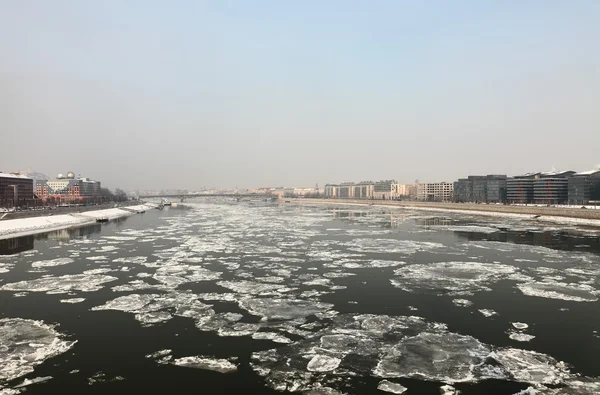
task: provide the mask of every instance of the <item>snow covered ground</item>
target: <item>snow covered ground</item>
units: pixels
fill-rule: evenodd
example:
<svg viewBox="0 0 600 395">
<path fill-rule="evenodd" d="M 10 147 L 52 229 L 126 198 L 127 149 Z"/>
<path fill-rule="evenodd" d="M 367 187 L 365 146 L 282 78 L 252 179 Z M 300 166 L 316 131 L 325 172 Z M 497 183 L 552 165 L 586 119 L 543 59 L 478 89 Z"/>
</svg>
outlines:
<svg viewBox="0 0 600 395">
<path fill-rule="evenodd" d="M 113 219 L 133 215 L 135 211 L 143 211 L 155 208 L 155 205 L 148 204 L 127 207 L 128 210 L 117 208 L 85 212 L 52 216 L 36 217 L 0 221 L 0 239 L 4 239 L 57 230 L 94 223 L 99 218 Z"/>
</svg>

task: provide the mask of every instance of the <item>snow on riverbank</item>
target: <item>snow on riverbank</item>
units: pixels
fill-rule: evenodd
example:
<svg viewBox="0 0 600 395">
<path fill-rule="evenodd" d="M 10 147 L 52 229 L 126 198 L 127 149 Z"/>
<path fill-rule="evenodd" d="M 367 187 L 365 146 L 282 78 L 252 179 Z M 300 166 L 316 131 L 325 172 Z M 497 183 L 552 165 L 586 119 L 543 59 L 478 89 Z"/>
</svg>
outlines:
<svg viewBox="0 0 600 395">
<path fill-rule="evenodd" d="M 100 218 L 114 219 L 132 215 L 137 211 L 143 211 L 156 208 L 156 205 L 146 204 L 141 205 L 130 206 L 125 209 L 117 208 L 76 213 L 52 216 L 34 217 L 0 221 L 0 239 L 11 238 L 63 229 L 77 226 L 81 226 L 93 223 Z"/>
</svg>

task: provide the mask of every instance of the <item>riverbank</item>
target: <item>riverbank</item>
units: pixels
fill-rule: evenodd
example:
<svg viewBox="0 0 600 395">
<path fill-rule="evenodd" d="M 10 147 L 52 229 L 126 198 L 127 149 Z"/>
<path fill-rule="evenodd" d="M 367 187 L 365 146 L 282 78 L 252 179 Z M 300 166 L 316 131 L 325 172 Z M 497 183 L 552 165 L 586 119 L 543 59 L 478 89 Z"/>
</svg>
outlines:
<svg viewBox="0 0 600 395">
<path fill-rule="evenodd" d="M 565 223 L 600 227 L 600 210 L 591 209 L 556 207 L 522 206 L 451 203 L 404 201 L 366 200 L 334 199 L 286 199 L 291 202 L 305 204 L 338 204 L 386 207 L 395 207 L 425 211 L 442 212 L 451 212 L 475 215 L 502 217 L 510 217 L 558 223 Z"/>
<path fill-rule="evenodd" d="M 140 201 L 127 201 L 125 202 L 116 203 L 112 202 L 95 205 L 80 206 L 60 207 L 56 207 L 52 209 L 47 208 L 43 209 L 33 210 L 17 211 L 6 213 L 0 213 L 0 219 L 1 221 L 34 217 L 51 216 L 66 214 L 95 211 L 113 208 L 124 208 L 132 206 L 136 206 L 145 203 Z"/>
<path fill-rule="evenodd" d="M 148 203 L 144 204 L 117 208 L 112 208 L 82 212 L 76 212 L 68 214 L 39 216 L 26 218 L 13 219 L 0 221 L 0 239 L 4 239 L 42 233 L 70 228 L 83 226 L 95 223 L 98 219 L 105 219 L 110 220 L 133 215 L 137 213 L 156 208 L 158 206 Z"/>
</svg>

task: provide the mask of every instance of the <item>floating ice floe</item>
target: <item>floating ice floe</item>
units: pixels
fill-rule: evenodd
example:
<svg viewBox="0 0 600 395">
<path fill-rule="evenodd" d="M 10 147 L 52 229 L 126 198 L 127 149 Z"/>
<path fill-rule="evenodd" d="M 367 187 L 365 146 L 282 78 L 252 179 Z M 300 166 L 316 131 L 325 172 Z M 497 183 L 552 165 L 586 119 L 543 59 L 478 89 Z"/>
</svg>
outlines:
<svg viewBox="0 0 600 395">
<path fill-rule="evenodd" d="M 254 315 L 261 316 L 265 320 L 289 320 L 291 319 L 305 317 L 319 313 L 324 313 L 334 306 L 327 303 L 311 301 L 290 299 L 270 298 L 248 298 L 239 301 L 239 306 Z"/>
<path fill-rule="evenodd" d="M 472 305 L 474 303 L 469 300 L 465 299 L 453 299 L 452 302 L 455 305 L 461 307 L 468 307 Z"/>
<path fill-rule="evenodd" d="M 348 247 L 349 250 L 359 252 L 390 253 L 398 253 L 408 255 L 414 254 L 418 251 L 429 251 L 446 247 L 440 243 L 419 241 L 388 239 L 362 238 L 357 238 L 349 242 L 340 244 Z"/>
<path fill-rule="evenodd" d="M 74 262 L 74 260 L 70 258 L 66 257 L 64 258 L 58 258 L 49 260 L 37 261 L 32 263 L 31 266 L 35 268 L 46 267 L 50 267 L 64 265 Z"/>
<path fill-rule="evenodd" d="M 0 287 L 0 290 L 7 291 L 46 292 L 50 294 L 57 294 L 66 293 L 74 291 L 90 292 L 94 292 L 102 289 L 105 283 L 117 280 L 115 277 L 104 275 L 92 275 L 77 274 L 73 275 L 66 275 L 54 277 L 43 277 L 35 279 L 6 284 Z"/>
<path fill-rule="evenodd" d="M 98 255 L 96 256 L 89 256 L 85 257 L 85 259 L 93 261 L 107 261 L 109 258 L 107 256 L 103 255 Z"/>
<path fill-rule="evenodd" d="M 479 309 L 478 311 L 483 315 L 486 317 L 490 317 L 498 314 L 497 312 L 491 309 Z"/>
<path fill-rule="evenodd" d="M 84 299 L 86 298 L 69 298 L 67 299 L 62 299 L 61 298 L 60 303 L 73 304 L 80 303 L 86 300 Z"/>
<path fill-rule="evenodd" d="M 400 317 L 342 314 L 332 319 L 331 325 L 305 339 L 280 348 L 252 353 L 251 367 L 274 389 L 293 391 L 312 391 L 315 380 L 328 386 L 345 376 L 374 376 L 382 379 L 409 378 L 448 383 L 475 382 L 488 379 L 508 380 L 539 385 L 545 384 L 554 385 L 564 384 L 574 377 L 565 365 L 544 354 L 511 348 L 498 348 L 480 342 L 473 337 L 450 332 L 443 324 L 428 322 L 418 317 Z"/>
<path fill-rule="evenodd" d="M 461 295 L 470 295 L 478 291 L 490 291 L 489 285 L 502 279 L 509 278 L 518 271 L 515 267 L 502 264 L 493 264 L 474 262 L 441 262 L 437 263 L 408 265 L 394 271 L 397 277 L 390 280 L 394 286 L 409 292 L 426 291 L 438 294 Z"/>
<path fill-rule="evenodd" d="M 427 228 L 435 230 L 449 231 L 456 232 L 473 233 L 477 233 L 490 234 L 499 232 L 500 230 L 496 228 L 484 226 L 470 225 L 431 225 L 427 226 Z"/>
<path fill-rule="evenodd" d="M 335 370 L 339 366 L 341 359 L 335 357 L 331 357 L 326 355 L 316 355 L 307 363 L 307 370 L 313 372 L 326 372 Z"/>
<path fill-rule="evenodd" d="M 526 334 L 521 332 L 513 331 L 509 331 L 509 338 L 516 341 L 523 342 L 528 342 L 535 338 L 535 336 L 533 335 Z"/>
<path fill-rule="evenodd" d="M 54 326 L 48 325 L 41 321 L 17 318 L 5 318 L 0 320 L 0 385 L 16 378 L 33 372 L 35 367 L 50 358 L 65 353 L 77 342 L 62 340 L 63 335 L 56 331 Z"/>
<path fill-rule="evenodd" d="M 103 305 L 97 306 L 92 308 L 93 311 L 104 310 L 117 310 L 135 314 L 135 319 L 145 325 L 151 325 L 163 322 L 171 319 L 173 315 L 192 318 L 199 320 L 214 315 L 214 311 L 211 307 L 199 301 L 197 296 L 191 293 L 177 292 L 173 292 L 166 294 L 132 294 L 120 297 L 107 302 Z"/>
<path fill-rule="evenodd" d="M 377 389 L 381 391 L 387 392 L 395 394 L 401 394 L 407 391 L 407 388 L 403 386 L 400 384 L 391 382 L 387 380 L 383 380 L 378 383 Z"/>
<path fill-rule="evenodd" d="M 221 373 L 229 373 L 237 371 L 237 366 L 228 360 L 224 359 L 219 359 L 209 358 L 198 356 L 187 356 L 189 357 L 184 357 L 173 360 L 172 364 L 178 366 L 208 370 L 209 370 Z"/>
<path fill-rule="evenodd" d="M 256 332 L 252 334 L 252 338 L 256 340 L 270 340 L 274 342 L 279 343 L 288 344 L 293 342 L 288 338 L 277 333 L 271 332 Z"/>
<path fill-rule="evenodd" d="M 444 385 L 440 387 L 440 395 L 455 395 L 459 394 L 459 391 L 454 388 L 453 386 L 449 385 Z"/>
<path fill-rule="evenodd" d="M 117 258 L 112 260 L 112 262 L 127 263 L 139 264 L 143 264 L 147 262 L 147 257 L 145 256 L 135 256 L 133 257 L 123 257 Z"/>
<path fill-rule="evenodd" d="M 255 295 L 260 294 L 275 294 L 281 292 L 286 292 L 291 290 L 285 286 L 281 284 L 261 283 L 250 281 L 243 280 L 241 281 L 221 281 L 217 282 L 217 285 L 231 290 L 238 293 L 245 294 L 251 294 Z"/>
<path fill-rule="evenodd" d="M 511 323 L 513 327 L 520 330 L 526 329 L 530 326 L 528 324 L 520 322 L 513 322 Z"/>
<path fill-rule="evenodd" d="M 16 385 L 14 388 L 16 389 L 25 387 L 34 384 L 42 383 L 50 380 L 53 378 L 50 376 L 45 376 L 43 377 L 37 377 L 30 379 L 24 379 L 24 381 L 20 384 Z"/>
<path fill-rule="evenodd" d="M 517 287 L 524 295 L 578 302 L 594 302 L 598 300 L 598 292 L 594 287 L 583 284 L 571 284 L 556 282 L 535 282 L 531 283 L 517 284 Z"/>
</svg>

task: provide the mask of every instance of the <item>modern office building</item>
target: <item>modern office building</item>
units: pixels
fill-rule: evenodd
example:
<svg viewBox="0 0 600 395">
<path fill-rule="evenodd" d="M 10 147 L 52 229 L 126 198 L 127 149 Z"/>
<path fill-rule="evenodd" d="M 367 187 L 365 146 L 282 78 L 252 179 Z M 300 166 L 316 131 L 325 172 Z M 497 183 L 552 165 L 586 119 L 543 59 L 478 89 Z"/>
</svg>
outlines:
<svg viewBox="0 0 600 395">
<path fill-rule="evenodd" d="M 592 204 L 600 205 L 600 169 L 594 170 L 576 173 L 568 179 L 568 203 L 571 204 L 583 205 Z"/>
<path fill-rule="evenodd" d="M 33 190 L 33 179 L 17 173 L 4 173 L 0 172 L 0 207 L 22 207 L 33 204 L 34 197 Z"/>
<path fill-rule="evenodd" d="M 487 203 L 487 180 L 488 180 L 487 176 L 468 176 L 469 180 L 471 181 L 472 189 L 472 201 L 476 203 Z"/>
<path fill-rule="evenodd" d="M 534 195 L 533 200 L 535 204 L 567 204 L 568 200 L 568 188 L 569 178 L 576 172 L 572 171 L 563 171 L 559 172 L 545 172 L 540 174 L 538 178 L 535 179 L 533 184 L 534 188 Z"/>
<path fill-rule="evenodd" d="M 447 202 L 452 201 L 453 197 L 453 183 L 442 182 L 438 183 L 416 183 L 416 194 L 417 200 L 426 201 L 430 201 Z"/>
<path fill-rule="evenodd" d="M 392 193 L 393 185 L 397 184 L 397 181 L 393 180 L 383 180 L 374 183 L 373 194 L 373 199 L 379 199 L 384 200 L 392 198 Z"/>
<path fill-rule="evenodd" d="M 454 193 L 453 201 L 462 203 L 469 202 L 473 202 L 472 189 L 472 181 L 467 178 L 461 178 L 455 182 L 453 187 Z"/>
<path fill-rule="evenodd" d="M 513 204 L 528 204 L 533 202 L 534 196 L 534 180 L 539 177 L 541 173 L 528 173 L 523 175 L 515 176 L 506 180 L 506 195 L 507 193 L 506 202 Z"/>
<path fill-rule="evenodd" d="M 488 175 L 487 180 L 486 203 L 505 203 L 506 201 L 507 175 Z"/>
</svg>

